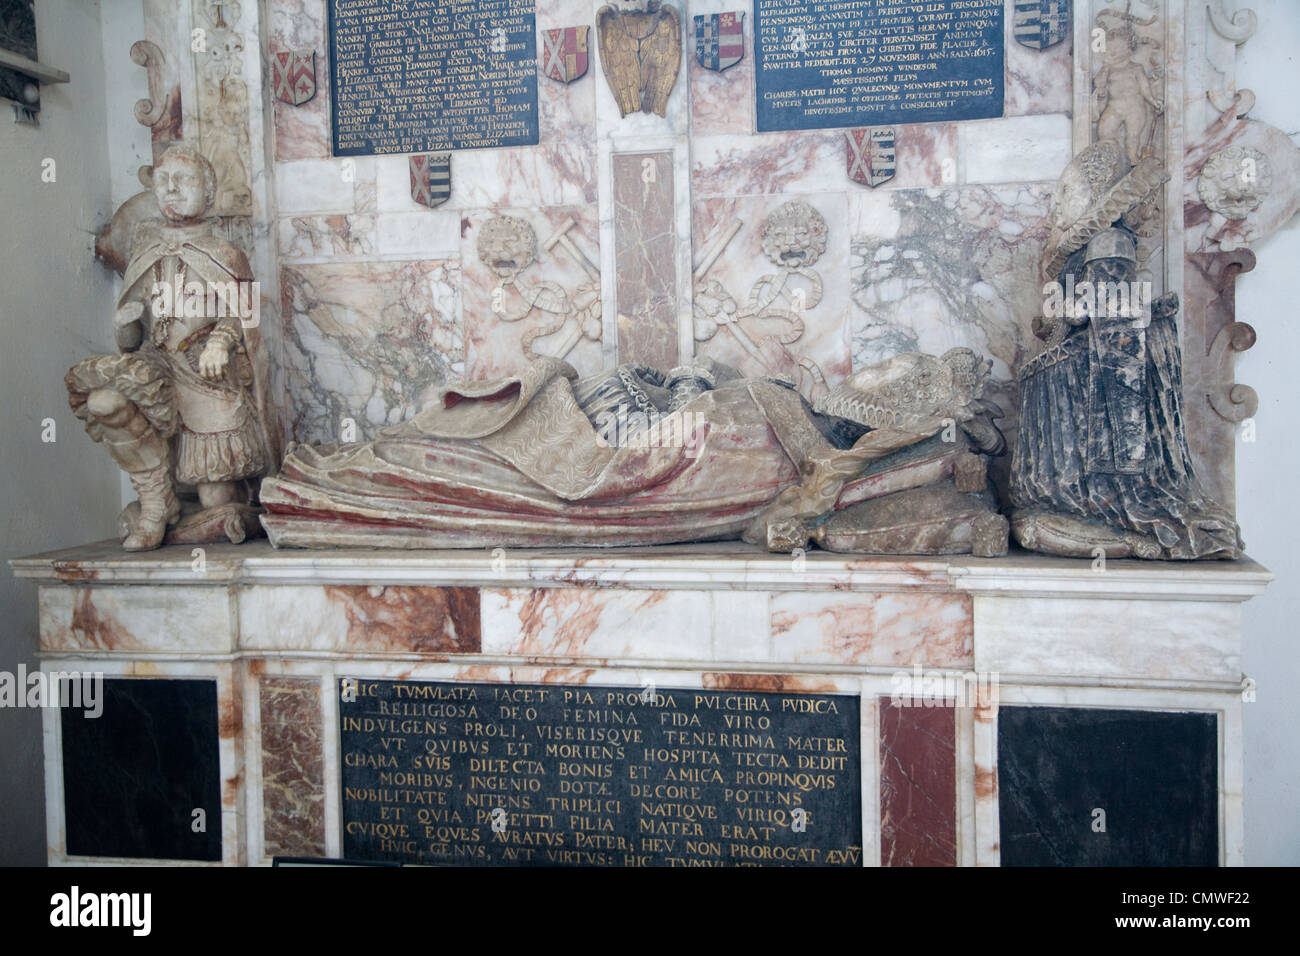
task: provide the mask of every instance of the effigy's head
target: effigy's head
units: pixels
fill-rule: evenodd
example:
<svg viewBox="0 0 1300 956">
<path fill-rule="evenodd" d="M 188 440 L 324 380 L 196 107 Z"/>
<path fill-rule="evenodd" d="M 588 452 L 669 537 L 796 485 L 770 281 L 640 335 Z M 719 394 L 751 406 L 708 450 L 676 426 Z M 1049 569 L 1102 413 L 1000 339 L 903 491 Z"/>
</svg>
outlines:
<svg viewBox="0 0 1300 956">
<path fill-rule="evenodd" d="M 510 216 L 496 216 L 482 225 L 477 242 L 477 249 L 480 260 L 502 279 L 512 279 L 530 265 L 536 257 L 537 238 L 533 229 L 525 220 Z"/>
<path fill-rule="evenodd" d="M 163 217 L 172 222 L 189 222 L 200 218 L 213 204 L 216 193 L 216 174 L 211 164 L 197 149 L 184 145 L 176 145 L 167 149 L 154 167 L 152 181 L 154 195 Z"/>
<path fill-rule="evenodd" d="M 871 428 L 895 428 L 910 430 L 938 418 L 951 418 L 957 422 L 966 422 L 983 410 L 982 400 L 992 363 L 966 348 L 953 348 L 940 357 L 922 353 L 902 353 L 860 370 L 817 402 L 814 409 L 820 413 L 846 419 Z"/>
<path fill-rule="evenodd" d="M 811 266 L 826 251 L 828 230 L 825 219 L 818 211 L 802 200 L 790 200 L 768 215 L 764 222 L 761 235 L 763 251 L 772 262 L 779 267 L 800 268 Z"/>
<path fill-rule="evenodd" d="M 1056 230 L 1063 232 L 1082 219 L 1113 185 L 1121 179 L 1128 169 L 1127 159 L 1120 145 L 1112 140 L 1102 140 L 1080 151 L 1069 163 L 1059 179 L 1053 195 L 1051 221 Z"/>
</svg>

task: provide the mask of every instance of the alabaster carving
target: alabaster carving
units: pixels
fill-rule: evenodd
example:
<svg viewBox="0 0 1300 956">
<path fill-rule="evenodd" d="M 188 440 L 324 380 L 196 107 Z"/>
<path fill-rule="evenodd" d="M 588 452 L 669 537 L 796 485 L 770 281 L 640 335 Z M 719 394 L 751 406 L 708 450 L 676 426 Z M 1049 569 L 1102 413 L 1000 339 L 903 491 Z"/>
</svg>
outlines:
<svg viewBox="0 0 1300 956">
<path fill-rule="evenodd" d="M 1013 533 L 1025 548 L 1061 555 L 1188 559 L 1238 557 L 1243 546 L 1230 512 L 1205 496 L 1196 479 L 1186 437 L 1182 404 L 1182 362 L 1176 318 L 1179 300 L 1172 294 L 1150 301 L 1149 284 L 1138 281 L 1137 240 L 1132 219 L 1169 177 L 1150 156 L 1131 168 L 1118 143 L 1102 141 L 1082 151 L 1065 170 L 1054 198 L 1046 260 L 1045 315 L 1034 322 L 1034 331 L 1045 345 L 1019 368 L 1020 418 L 1010 483 Z"/>
<path fill-rule="evenodd" d="M 89 358 L 75 365 L 65 376 L 71 405 L 93 439 L 102 443 L 130 479 L 139 499 L 122 513 L 121 528 L 125 550 L 147 550 L 164 543 L 190 543 L 228 539 L 237 542 L 259 529 L 249 483 L 273 464 L 264 413 L 255 400 L 254 369 L 242 329 L 257 316 L 255 284 L 244 252 L 215 235 L 208 217 L 218 185 L 211 165 L 196 150 L 176 145 L 165 152 L 153 172 L 154 198 L 162 220 L 140 224 L 135 231 L 113 320 L 120 354 Z M 198 499 L 183 506 L 179 492 L 192 488 Z"/>
<path fill-rule="evenodd" d="M 564 358 L 584 337 L 598 342 L 602 334 L 599 271 L 568 234 L 575 224 L 572 219 L 566 220 L 544 243 L 548 253 L 560 247 L 581 266 L 587 277 L 570 293 L 558 283 L 547 279 L 528 281 L 520 277 L 538 258 L 538 239 L 528 221 L 512 216 L 496 216 L 483 223 L 476 242 L 478 258 L 498 277 L 492 292 L 492 311 L 501 322 L 516 322 L 538 311 L 549 317 L 530 327 L 522 336 L 521 343 L 525 357 L 530 361 L 545 357 L 533 348 L 537 341 L 567 328 L 566 333 L 550 345 L 551 357 Z"/>
<path fill-rule="evenodd" d="M 1267 155 L 1252 147 L 1230 146 L 1212 154 L 1203 166 L 1197 184 L 1199 197 L 1211 211 L 1231 220 L 1242 219 L 1259 206 L 1270 193 L 1272 185 L 1272 170 Z"/>
<path fill-rule="evenodd" d="M 1163 75 L 1160 40 L 1143 29 L 1157 24 L 1155 16 L 1144 20 L 1119 11 L 1103 10 L 1096 18 L 1097 27 L 1103 31 L 1102 66 L 1093 79 L 1093 113 L 1097 126 L 1097 140 L 1112 140 L 1123 146 L 1130 163 L 1134 165 L 1153 153 L 1157 120 L 1166 108 L 1157 83 Z"/>
<path fill-rule="evenodd" d="M 695 340 L 708 341 L 723 330 L 768 374 L 790 380 L 805 397 L 813 400 L 825 394 L 828 387 L 824 374 L 816 362 L 791 350 L 803 337 L 805 330 L 804 313 L 822 302 L 824 284 L 821 274 L 813 267 L 827 249 L 828 226 L 822 214 L 803 200 L 790 200 L 765 217 L 760 235 L 763 252 L 780 271 L 764 275 L 755 282 L 742 306 L 718 280 L 707 277 L 707 273 L 742 226 L 738 220 L 727 225 L 705 251 L 695 273 L 696 284 L 693 304 Z"/>
<path fill-rule="evenodd" d="M 134 106 L 134 115 L 139 124 L 150 127 L 153 141 L 169 144 L 181 138 L 182 120 L 179 85 L 173 79 L 163 51 L 153 41 L 141 40 L 133 44 L 130 50 L 131 61 L 146 69 L 149 94 L 148 98 L 137 100 Z"/>
<path fill-rule="evenodd" d="M 263 523 L 276 546 L 341 547 L 619 546 L 744 538 L 774 551 L 791 551 L 815 541 L 832 550 L 869 550 L 882 553 L 1004 552 L 1008 533 L 989 491 L 983 455 L 1001 451 L 997 407 L 982 398 L 989 364 L 963 348 L 938 357 L 911 353 L 859 371 L 815 410 L 785 382 L 743 376 L 708 359 L 664 373 L 642 366 L 624 366 L 583 379 L 563 361 L 543 358 L 509 379 L 452 385 L 410 422 L 384 430 L 368 444 L 291 449 L 280 474 L 262 483 Z"/>
<path fill-rule="evenodd" d="M 620 0 L 621 9 L 612 5 L 601 6 L 596 16 L 602 67 L 622 117 L 638 110 L 665 116 L 669 96 L 676 82 L 681 62 L 682 33 L 680 15 L 672 5 L 661 5 L 660 0 Z"/>
<path fill-rule="evenodd" d="M 194 0 L 193 18 L 203 29 L 202 51 L 195 51 L 198 101 L 199 146 L 212 165 L 217 177 L 217 189 L 213 204 L 213 214 L 225 217 L 253 215 L 253 205 L 248 173 L 252 157 L 248 131 L 249 89 L 243 74 L 244 39 L 235 26 L 241 15 L 241 4 L 232 0 Z"/>
<path fill-rule="evenodd" d="M 802 200 L 792 200 L 785 203 L 766 218 L 762 229 L 762 244 L 764 252 L 776 266 L 786 268 L 799 268 L 812 266 L 826 250 L 828 229 L 825 219 L 818 211 Z"/>
</svg>

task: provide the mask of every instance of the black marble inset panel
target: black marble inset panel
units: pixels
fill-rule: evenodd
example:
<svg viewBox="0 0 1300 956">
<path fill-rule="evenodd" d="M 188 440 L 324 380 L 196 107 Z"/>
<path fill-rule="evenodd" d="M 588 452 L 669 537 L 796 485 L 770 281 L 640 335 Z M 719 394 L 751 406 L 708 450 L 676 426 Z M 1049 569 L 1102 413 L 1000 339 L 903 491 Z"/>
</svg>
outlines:
<svg viewBox="0 0 1300 956">
<path fill-rule="evenodd" d="M 217 688 L 214 680 L 146 679 L 104 679 L 102 714 L 92 718 L 79 708 L 66 707 L 61 711 L 66 841 L 68 855 L 217 861 L 221 860 L 221 820 Z M 195 833 L 195 809 L 205 810 L 204 831 Z"/>
<path fill-rule="evenodd" d="M 1213 866 L 1218 864 L 1217 714 L 1211 713 L 1178 713 L 1125 710 L 1003 706 L 998 713 L 998 773 L 1002 865 Z"/>
</svg>

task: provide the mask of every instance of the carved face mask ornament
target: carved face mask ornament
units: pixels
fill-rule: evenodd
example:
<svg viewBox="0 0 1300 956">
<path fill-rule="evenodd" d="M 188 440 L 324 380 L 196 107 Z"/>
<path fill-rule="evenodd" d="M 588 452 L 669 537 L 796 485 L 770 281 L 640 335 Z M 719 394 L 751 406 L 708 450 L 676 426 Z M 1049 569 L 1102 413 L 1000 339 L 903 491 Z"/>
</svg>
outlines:
<svg viewBox="0 0 1300 956">
<path fill-rule="evenodd" d="M 487 221 L 480 231 L 477 243 L 479 259 L 505 283 L 511 282 L 535 260 L 537 244 L 536 235 L 530 224 L 520 218 L 508 216 L 498 216 Z"/>
<path fill-rule="evenodd" d="M 794 270 L 805 269 L 812 266 L 826 250 L 828 228 L 825 220 L 819 212 L 801 200 L 793 200 L 784 204 L 766 218 L 762 233 L 762 244 L 765 255 L 778 267 Z"/>
</svg>

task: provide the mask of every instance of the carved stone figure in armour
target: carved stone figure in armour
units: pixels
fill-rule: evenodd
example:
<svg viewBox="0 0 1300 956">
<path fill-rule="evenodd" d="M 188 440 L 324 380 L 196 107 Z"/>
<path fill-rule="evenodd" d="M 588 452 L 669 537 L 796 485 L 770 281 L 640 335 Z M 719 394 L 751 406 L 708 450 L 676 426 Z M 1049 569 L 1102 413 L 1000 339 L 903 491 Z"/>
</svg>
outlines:
<svg viewBox="0 0 1300 956">
<path fill-rule="evenodd" d="M 153 171 L 153 191 L 163 221 L 142 222 L 135 230 L 114 317 L 119 354 L 89 358 L 75 365 L 65 376 L 71 405 L 93 439 L 103 443 L 131 480 L 139 498 L 121 516 L 124 549 L 147 550 L 168 542 L 239 541 L 259 528 L 246 480 L 266 472 L 272 464 L 263 416 L 254 398 L 252 366 L 242 330 L 256 310 L 251 271 L 243 251 L 215 235 L 205 217 L 213 203 L 217 184 L 212 167 L 196 150 L 176 145 L 165 152 Z M 177 489 L 192 486 L 199 501 L 184 514 Z"/>
<path fill-rule="evenodd" d="M 291 449 L 280 473 L 262 485 L 263 522 L 276 546 L 345 547 L 617 546 L 742 538 L 775 551 L 790 551 L 815 541 L 827 549 L 884 553 L 1004 553 L 1009 529 L 988 492 L 984 454 L 1001 452 L 1002 438 L 991 420 L 1001 412 L 982 397 L 989 365 L 967 349 L 954 349 L 941 358 L 912 352 L 860 371 L 813 407 L 786 381 L 745 377 L 710 359 L 664 373 L 642 366 L 625 366 L 582 379 L 563 361 L 543 358 L 509 379 L 449 386 L 410 422 L 384 430 L 368 444 Z"/>
<path fill-rule="evenodd" d="M 1138 279 L 1136 217 L 1148 196 L 1169 178 L 1157 160 L 1148 157 L 1131 169 L 1120 144 L 1103 140 L 1078 154 L 1063 174 L 1054 199 L 1046 270 L 1046 301 L 1056 305 L 1033 325 L 1045 347 L 1020 367 L 1020 421 L 1011 473 L 1012 529 L 1025 548 L 1061 555 L 1186 559 L 1238 557 L 1243 546 L 1233 516 L 1203 494 L 1196 479 L 1184 429 L 1180 354 L 1174 294 L 1145 302 Z"/>
</svg>

